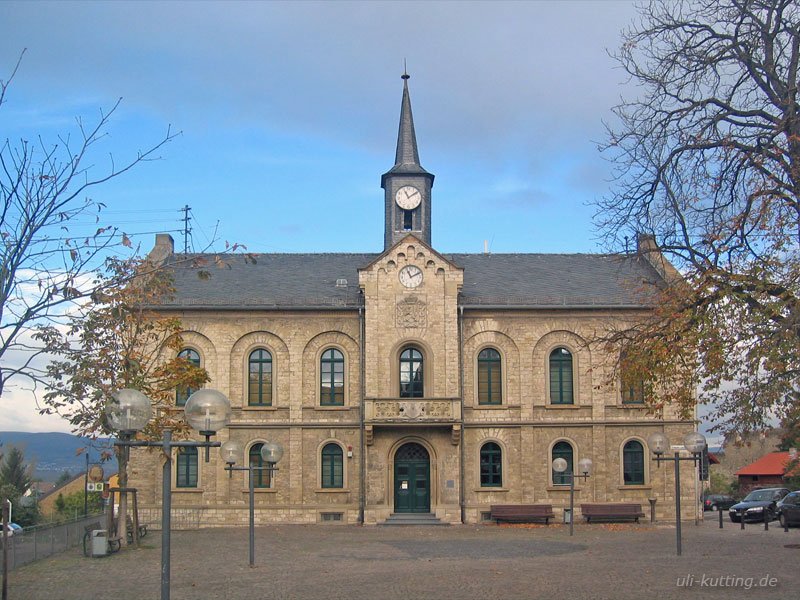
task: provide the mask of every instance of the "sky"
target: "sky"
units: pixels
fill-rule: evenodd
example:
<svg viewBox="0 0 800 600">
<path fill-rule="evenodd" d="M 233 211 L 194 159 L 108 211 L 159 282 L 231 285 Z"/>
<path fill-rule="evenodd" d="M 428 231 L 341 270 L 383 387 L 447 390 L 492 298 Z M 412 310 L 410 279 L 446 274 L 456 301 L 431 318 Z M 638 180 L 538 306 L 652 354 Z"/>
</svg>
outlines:
<svg viewBox="0 0 800 600">
<path fill-rule="evenodd" d="M 171 232 L 179 249 L 184 247 L 182 206 L 191 206 L 190 250 L 223 250 L 226 242 L 243 244 L 252 252 L 375 252 L 383 249 L 383 196 L 379 176 L 393 166 L 405 60 L 422 165 L 436 176 L 432 202 L 432 242 L 441 252 L 481 252 L 486 239 L 492 252 L 595 252 L 603 249 L 592 222 L 594 200 L 608 193 L 612 170 L 597 148 L 619 96 L 636 94 L 609 54 L 618 47 L 621 31 L 637 17 L 630 1 L 588 2 L 53 2 L 0 2 L 0 79 L 7 79 L 23 48 L 26 52 L 0 112 L 0 138 L 12 141 L 42 139 L 45 146 L 78 134 L 76 118 L 89 125 L 121 99 L 103 138 L 92 148 L 90 174 L 99 174 L 159 142 L 168 131 L 180 134 L 158 151 L 159 157 L 92 191 L 91 198 L 106 205 L 100 225 L 117 225 L 145 252 L 153 245 L 155 232 Z M 38 415 L 23 390 L 15 389 L 0 410 L 0 429 L 69 431 L 68 423 Z M 99 224 L 90 219 L 75 225 L 76 234 L 93 232 Z"/>
</svg>

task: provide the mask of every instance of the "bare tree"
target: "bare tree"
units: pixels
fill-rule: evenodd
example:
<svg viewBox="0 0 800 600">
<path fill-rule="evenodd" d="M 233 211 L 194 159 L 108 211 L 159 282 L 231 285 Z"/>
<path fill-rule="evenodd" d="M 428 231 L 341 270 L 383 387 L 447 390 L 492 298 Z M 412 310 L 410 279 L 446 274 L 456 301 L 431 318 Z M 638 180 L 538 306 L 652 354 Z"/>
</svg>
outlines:
<svg viewBox="0 0 800 600">
<path fill-rule="evenodd" d="M 621 249 L 629 237 L 645 234 L 653 238 L 684 277 L 669 282 L 660 293 L 653 319 L 612 332 L 607 339 L 624 349 L 638 375 L 647 380 L 655 403 L 677 402 L 687 409 L 693 406 L 695 385 L 683 385 L 680 392 L 658 397 L 667 382 L 681 376 L 702 387 L 705 398 L 714 402 L 723 431 L 762 429 L 771 419 L 797 417 L 800 362 L 800 106 L 798 102 L 798 67 L 800 63 L 800 5 L 794 0 L 705 0 L 686 2 L 656 0 L 640 6 L 640 21 L 623 33 L 621 49 L 615 56 L 640 95 L 616 106 L 603 151 L 616 165 L 616 180 L 611 194 L 598 202 L 597 223 L 610 248 Z"/>
<path fill-rule="evenodd" d="M 90 162 L 97 143 L 104 138 L 111 119 L 120 104 L 119 100 L 106 112 L 101 112 L 95 123 L 87 124 L 77 118 L 77 137 L 61 136 L 54 144 L 41 139 L 12 141 L 7 139 L 0 144 L 0 396 L 11 378 L 21 376 L 36 385 L 43 373 L 38 360 L 43 348 L 32 339 L 31 332 L 36 326 L 61 322 L 71 306 L 92 293 L 96 283 L 93 276 L 114 245 L 132 245 L 127 236 L 114 227 L 101 225 L 99 214 L 104 205 L 87 197 L 89 190 L 125 173 L 141 163 L 157 159 L 157 151 L 176 136 L 170 130 L 154 145 L 119 164 L 110 156 L 108 166 L 100 168 Z M 93 235 L 78 237 L 70 229 L 77 218 L 88 215 L 96 219 L 98 226 Z M 22 54 L 7 81 L 0 80 L 0 111 L 5 103 L 9 87 L 20 65 Z"/>
</svg>

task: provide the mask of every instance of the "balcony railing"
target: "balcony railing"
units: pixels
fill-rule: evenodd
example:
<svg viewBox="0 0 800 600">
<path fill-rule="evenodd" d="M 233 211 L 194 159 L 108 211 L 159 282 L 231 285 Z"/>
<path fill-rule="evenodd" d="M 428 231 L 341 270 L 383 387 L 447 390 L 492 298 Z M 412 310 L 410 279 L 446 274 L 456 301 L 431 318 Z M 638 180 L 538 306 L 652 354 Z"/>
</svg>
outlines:
<svg viewBox="0 0 800 600">
<path fill-rule="evenodd" d="M 392 398 L 386 399 L 366 398 L 365 403 L 365 422 L 370 423 L 402 424 L 407 423 L 432 423 L 451 424 L 460 421 L 461 415 L 459 398 Z"/>
</svg>

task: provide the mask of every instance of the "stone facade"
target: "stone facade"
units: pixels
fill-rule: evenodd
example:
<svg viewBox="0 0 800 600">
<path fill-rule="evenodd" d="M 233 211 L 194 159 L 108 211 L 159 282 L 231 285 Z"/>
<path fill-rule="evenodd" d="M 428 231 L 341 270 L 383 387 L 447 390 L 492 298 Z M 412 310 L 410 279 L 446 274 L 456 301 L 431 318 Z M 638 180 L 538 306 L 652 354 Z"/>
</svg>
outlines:
<svg viewBox="0 0 800 600">
<path fill-rule="evenodd" d="M 657 499 L 657 517 L 668 518 L 674 509 L 673 467 L 651 462 L 645 441 L 652 432 L 663 431 L 676 443 L 694 427 L 668 409 L 656 419 L 643 404 L 625 404 L 614 374 L 617 357 L 608 355 L 594 339 L 609 326 L 641 317 L 648 310 L 645 303 L 626 300 L 625 284 L 607 284 L 624 267 L 659 278 L 669 267 L 651 246 L 644 255 L 620 258 L 562 257 L 558 265 L 545 255 L 517 255 L 495 258 L 441 255 L 429 245 L 432 177 L 417 164 L 401 164 L 402 160 L 418 161 L 407 89 L 405 85 L 396 166 L 381 179 L 386 193 L 386 246 L 380 255 L 264 256 L 252 270 L 237 264 L 202 283 L 184 278 L 177 266 L 177 300 L 160 310 L 182 320 L 185 346 L 196 351 L 211 380 L 208 386 L 226 393 L 233 406 L 232 422 L 216 439 L 241 441 L 246 447 L 269 440 L 279 442 L 286 451 L 269 486 L 256 489 L 256 522 L 378 524 L 397 511 L 428 512 L 449 523 L 476 523 L 485 518 L 492 504 L 550 503 L 559 514 L 569 503 L 569 486 L 553 480 L 551 464 L 556 443 L 569 443 L 574 463 L 587 456 L 595 464 L 590 478 L 576 482 L 576 508 L 583 502 L 638 502 L 646 509 L 649 497 Z M 176 527 L 245 525 L 248 518 L 248 485 L 245 472 L 228 473 L 214 450 L 210 462 L 197 461 L 197 477 L 179 487 L 173 480 L 173 510 Z M 161 456 L 156 452 L 133 448 L 130 486 L 138 488 L 143 520 L 154 525 L 160 517 Z M 258 349 L 271 356 L 270 406 L 248 405 L 249 356 Z M 393 193 L 416 178 L 425 181 L 416 214 L 424 215 L 403 232 L 403 212 L 390 203 Z M 570 355 L 570 403 L 551 402 L 552 356 L 556 350 Z M 343 358 L 342 376 L 334 384 L 342 399 L 340 406 L 323 403 L 324 356 L 333 349 Z M 498 355 L 493 391 L 496 403 L 479 402 L 479 355 L 488 348 Z M 625 482 L 624 446 L 632 440 L 642 445 L 643 481 Z M 694 517 L 696 480 L 685 471 L 682 495 L 685 519 Z M 341 472 L 334 481 L 323 465 L 323 450 L 332 443 L 340 455 Z M 167 262 L 175 255 L 169 236 L 159 236 L 153 256 Z M 480 474 L 486 443 L 496 449 L 493 478 Z M 560 289 L 559 269 L 573 269 L 577 284 Z M 341 280 L 335 271 L 352 262 L 359 282 Z M 513 289 L 518 298 L 503 304 L 489 301 Z M 292 272 L 279 282 L 269 279 L 290 262 Z M 411 393 L 403 369 L 411 368 L 418 393 Z M 405 361 L 411 348 L 418 354 L 413 367 Z M 603 293 L 605 301 L 581 301 Z"/>
</svg>

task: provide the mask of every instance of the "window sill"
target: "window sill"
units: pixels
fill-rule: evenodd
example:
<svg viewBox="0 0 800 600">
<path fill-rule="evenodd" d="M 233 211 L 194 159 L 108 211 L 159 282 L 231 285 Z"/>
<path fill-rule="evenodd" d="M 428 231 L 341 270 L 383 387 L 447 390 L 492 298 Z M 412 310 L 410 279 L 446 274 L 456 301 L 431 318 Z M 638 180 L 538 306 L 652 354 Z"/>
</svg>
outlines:
<svg viewBox="0 0 800 600">
<path fill-rule="evenodd" d="M 346 406 L 337 406 L 318 405 L 314 407 L 305 407 L 308 408 L 312 408 L 313 410 L 332 411 L 345 411 L 350 409 L 350 407 L 345 405 Z"/>
<path fill-rule="evenodd" d="M 648 409 L 647 405 L 643 403 L 621 403 L 615 406 L 624 409 Z"/>
<path fill-rule="evenodd" d="M 567 484 L 568 485 L 550 485 L 545 489 L 549 492 L 569 492 L 571 487 Z M 582 487 L 580 486 L 576 486 L 573 488 L 575 492 L 581 491 Z"/>
<path fill-rule="evenodd" d="M 242 407 L 242 411 L 273 411 L 278 410 L 278 407 L 271 405 L 247 405 Z"/>
<path fill-rule="evenodd" d="M 623 490 L 651 490 L 653 486 L 642 484 L 637 484 L 635 485 L 626 485 L 618 486 L 618 490 L 622 491 Z"/>
<path fill-rule="evenodd" d="M 204 489 L 198 488 L 172 487 L 172 493 L 188 493 L 192 494 L 203 493 Z"/>
<path fill-rule="evenodd" d="M 480 487 L 473 490 L 475 492 L 489 492 L 487 493 L 496 492 L 507 492 L 511 491 L 507 488 L 501 487 Z"/>
<path fill-rule="evenodd" d="M 496 410 L 509 409 L 520 408 L 520 405 L 496 404 L 474 404 L 471 408 L 479 410 Z"/>
<path fill-rule="evenodd" d="M 573 404 L 546 404 L 545 407 L 547 409 L 557 409 L 559 410 L 564 409 L 571 410 L 583 408 L 581 405 Z"/>
<path fill-rule="evenodd" d="M 345 493 L 350 493 L 350 489 L 346 488 L 319 488 L 314 491 L 317 493 L 340 493 L 338 494 Z"/>
<path fill-rule="evenodd" d="M 275 493 L 277 492 L 277 488 L 254 488 L 254 492 L 255 494 L 264 493 Z M 240 491 L 245 494 L 249 494 L 249 488 L 245 488 Z"/>
</svg>

